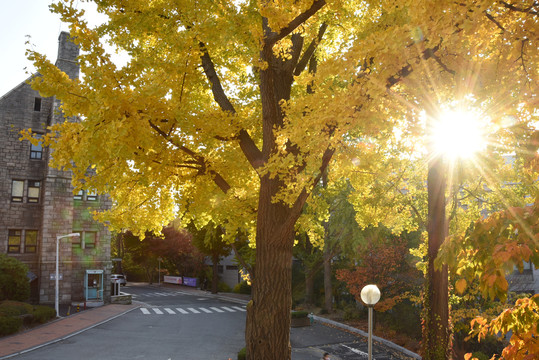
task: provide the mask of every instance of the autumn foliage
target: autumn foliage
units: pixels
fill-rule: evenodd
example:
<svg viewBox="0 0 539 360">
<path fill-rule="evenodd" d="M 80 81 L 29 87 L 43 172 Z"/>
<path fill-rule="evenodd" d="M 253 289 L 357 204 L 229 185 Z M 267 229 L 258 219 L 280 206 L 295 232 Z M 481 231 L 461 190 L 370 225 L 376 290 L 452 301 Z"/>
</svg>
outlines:
<svg viewBox="0 0 539 360">
<path fill-rule="evenodd" d="M 357 254 L 357 263 L 352 269 L 343 269 L 337 270 L 336 275 L 337 279 L 344 282 L 351 294 L 355 297 L 357 301 L 361 301 L 360 293 L 363 287 L 368 284 L 376 284 L 380 290 L 382 295 L 380 302 L 374 307 L 379 311 L 385 311 L 390 309 L 398 302 L 403 299 L 404 293 L 409 290 L 419 277 L 419 273 L 407 260 L 408 251 L 406 242 L 403 238 L 387 239 L 381 239 L 373 237 L 369 237 L 364 244 L 358 245 Z"/>
</svg>

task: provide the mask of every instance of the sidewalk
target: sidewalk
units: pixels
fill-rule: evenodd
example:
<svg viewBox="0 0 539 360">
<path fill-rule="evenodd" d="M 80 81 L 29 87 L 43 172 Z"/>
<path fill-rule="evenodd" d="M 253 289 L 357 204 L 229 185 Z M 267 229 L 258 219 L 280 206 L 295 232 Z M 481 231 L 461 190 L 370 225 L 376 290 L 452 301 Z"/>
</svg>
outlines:
<svg viewBox="0 0 539 360">
<path fill-rule="evenodd" d="M 56 320 L 21 333 L 10 336 L 4 338 L 0 338 L 0 359 L 6 359 L 68 338 L 120 316 L 139 307 L 139 305 L 121 305 L 111 304 L 100 307 L 86 310 L 82 312 L 62 318 Z"/>
</svg>

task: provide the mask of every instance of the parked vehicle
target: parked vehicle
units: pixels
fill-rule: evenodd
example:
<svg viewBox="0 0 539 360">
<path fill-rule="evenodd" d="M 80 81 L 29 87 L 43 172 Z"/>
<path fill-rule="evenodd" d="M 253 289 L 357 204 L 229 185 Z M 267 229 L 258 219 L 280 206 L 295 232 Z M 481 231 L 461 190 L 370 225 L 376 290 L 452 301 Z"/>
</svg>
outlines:
<svg viewBox="0 0 539 360">
<path fill-rule="evenodd" d="M 111 277 L 111 283 L 118 283 L 123 286 L 126 286 L 127 284 L 126 278 L 125 275 L 121 274 L 112 274 Z"/>
</svg>

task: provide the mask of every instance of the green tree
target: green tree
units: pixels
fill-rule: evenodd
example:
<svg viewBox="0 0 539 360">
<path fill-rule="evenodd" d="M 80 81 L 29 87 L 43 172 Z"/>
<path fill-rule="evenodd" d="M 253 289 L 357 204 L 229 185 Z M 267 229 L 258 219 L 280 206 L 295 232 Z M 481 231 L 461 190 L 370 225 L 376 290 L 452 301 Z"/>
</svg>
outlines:
<svg viewBox="0 0 539 360">
<path fill-rule="evenodd" d="M 219 275 L 218 274 L 218 264 L 222 257 L 229 255 L 232 250 L 229 244 L 223 240 L 223 234 L 221 228 L 210 222 L 198 231 L 194 226 L 189 226 L 188 229 L 193 237 L 193 245 L 203 254 L 210 257 L 212 262 L 212 280 L 211 284 L 212 286 L 211 292 L 215 294 L 218 292 Z"/>
<path fill-rule="evenodd" d="M 529 94 L 536 94 L 537 68 L 536 40 L 528 34 L 536 29 L 536 5 L 523 1 L 512 3 L 468 0 L 457 2 L 408 1 L 338 1 L 312 0 L 290 1 L 187 1 L 97 0 L 98 10 L 108 16 L 107 23 L 89 29 L 75 0 L 64 0 L 52 6 L 70 26 L 71 34 L 83 50 L 79 59 L 83 80 L 70 80 L 40 54 L 28 52 L 41 75 L 32 84 L 45 96 L 56 95 L 66 116 L 81 116 L 81 122 L 56 124 L 42 142 L 55 148 L 52 164 L 73 171 L 75 185 L 110 194 L 116 203 L 113 209 L 97 217 L 116 227 L 130 228 L 142 235 L 146 229 L 158 231 L 181 211 L 189 213 L 199 227 L 210 221 L 225 226 L 225 240 L 232 242 L 238 228 L 250 234 L 256 247 L 252 302 L 248 307 L 246 333 L 248 359 L 291 359 L 289 339 L 292 249 L 298 220 L 307 201 L 329 163 L 369 162 L 369 151 L 350 139 L 375 140 L 391 135 L 398 119 L 417 119 L 420 108 L 473 95 L 480 103 L 505 99 L 491 106 L 497 120 L 502 118 L 510 107 L 529 108 Z M 100 39 L 131 57 L 124 67 L 115 66 Z"/>
<path fill-rule="evenodd" d="M 30 295 L 30 284 L 27 276 L 28 268 L 25 264 L 14 258 L 0 253 L 0 301 L 7 300 L 27 301 Z"/>
</svg>

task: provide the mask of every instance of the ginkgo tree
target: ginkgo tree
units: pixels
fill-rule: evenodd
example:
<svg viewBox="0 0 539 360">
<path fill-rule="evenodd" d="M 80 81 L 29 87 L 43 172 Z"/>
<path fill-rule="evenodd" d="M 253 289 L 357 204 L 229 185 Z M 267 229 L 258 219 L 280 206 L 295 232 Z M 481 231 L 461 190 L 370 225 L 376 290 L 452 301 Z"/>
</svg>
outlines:
<svg viewBox="0 0 539 360">
<path fill-rule="evenodd" d="M 290 359 L 291 258 L 297 222 L 310 195 L 331 161 L 336 168 L 355 159 L 369 161 L 355 139 L 367 140 L 391 132 L 398 118 L 412 118 L 420 109 L 474 93 L 479 101 L 503 101 L 494 106 L 497 118 L 513 105 L 527 102 L 537 83 L 536 29 L 537 4 L 532 1 L 505 2 L 477 1 L 441 2 L 401 0 L 360 1 L 324 0 L 277 1 L 95 0 L 98 11 L 107 16 L 107 22 L 90 28 L 75 0 L 61 0 L 51 6 L 70 27 L 70 35 L 82 50 L 78 60 L 83 79 L 71 80 L 39 53 L 28 52 L 40 74 L 32 83 L 44 96 L 56 95 L 66 116 L 80 117 L 80 121 L 53 125 L 43 142 L 54 149 L 52 165 L 72 171 L 75 188 L 90 188 L 112 196 L 114 208 L 96 216 L 114 228 L 128 228 L 140 233 L 147 229 L 157 231 L 182 211 L 183 218 L 201 227 L 211 221 L 222 225 L 225 240 L 232 241 L 239 228 L 250 234 L 256 250 L 252 295 L 247 314 L 246 341 L 248 359 Z M 130 59 L 124 66 L 115 65 L 104 44 L 128 54 Z"/>
</svg>

